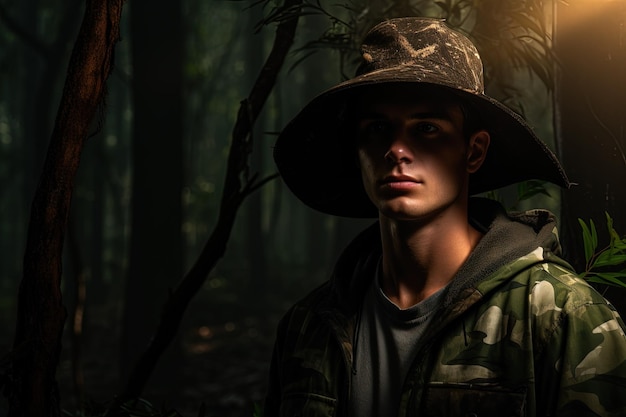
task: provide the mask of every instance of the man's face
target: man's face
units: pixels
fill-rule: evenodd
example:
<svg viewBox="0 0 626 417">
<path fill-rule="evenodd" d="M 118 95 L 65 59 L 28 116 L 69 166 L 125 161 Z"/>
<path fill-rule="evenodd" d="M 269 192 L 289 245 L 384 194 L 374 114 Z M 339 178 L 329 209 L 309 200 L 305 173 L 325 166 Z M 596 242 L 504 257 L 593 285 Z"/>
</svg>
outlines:
<svg viewBox="0 0 626 417">
<path fill-rule="evenodd" d="M 472 152 L 463 132 L 463 113 L 458 103 L 447 95 L 427 93 L 419 89 L 395 86 L 373 89 L 361 98 L 357 115 L 357 148 L 364 186 L 369 197 L 382 215 L 398 220 L 414 220 L 423 221 L 433 218 L 451 207 L 466 203 L 469 173 L 478 169 L 468 165 Z"/>
</svg>

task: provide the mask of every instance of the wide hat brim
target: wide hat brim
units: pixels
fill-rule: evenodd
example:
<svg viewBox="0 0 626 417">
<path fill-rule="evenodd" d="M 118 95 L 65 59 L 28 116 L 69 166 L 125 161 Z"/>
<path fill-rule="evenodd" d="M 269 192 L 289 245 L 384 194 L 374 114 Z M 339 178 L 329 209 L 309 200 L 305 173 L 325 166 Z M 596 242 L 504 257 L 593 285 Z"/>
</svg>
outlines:
<svg viewBox="0 0 626 417">
<path fill-rule="evenodd" d="M 543 180 L 565 187 L 570 185 L 566 175 L 555 155 L 536 135 L 523 118 L 501 103 L 483 93 L 482 66 L 478 53 L 469 39 L 445 26 L 442 21 L 424 18 L 402 18 L 383 22 L 370 31 L 362 46 L 363 60 L 356 77 L 331 88 L 314 99 L 289 123 L 278 137 L 274 150 L 274 158 L 284 182 L 299 199 L 309 206 L 324 213 L 349 217 L 376 217 L 378 212 L 365 193 L 357 160 L 355 130 L 346 121 L 348 106 L 354 103 L 354 95 L 374 86 L 393 84 L 422 85 L 431 92 L 441 89 L 459 97 L 476 115 L 492 138 L 487 156 L 481 168 L 470 176 L 469 194 L 477 194 L 527 180 Z"/>
</svg>

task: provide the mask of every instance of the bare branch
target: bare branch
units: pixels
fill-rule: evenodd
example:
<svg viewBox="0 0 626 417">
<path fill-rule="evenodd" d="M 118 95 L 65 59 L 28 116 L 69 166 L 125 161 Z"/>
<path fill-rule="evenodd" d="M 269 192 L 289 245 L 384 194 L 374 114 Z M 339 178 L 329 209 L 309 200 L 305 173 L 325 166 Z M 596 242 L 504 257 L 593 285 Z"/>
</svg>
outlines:
<svg viewBox="0 0 626 417">
<path fill-rule="evenodd" d="M 199 290 L 219 259 L 223 257 L 238 210 L 247 195 L 274 177 L 267 178 L 256 184 L 256 175 L 249 176 L 248 157 L 252 148 L 252 139 L 250 134 L 254 123 L 274 86 L 279 72 L 293 42 L 299 17 L 295 12 L 290 19 L 282 20 L 277 28 L 273 47 L 247 99 L 242 100 L 233 132 L 227 165 L 227 170 L 218 220 L 215 227 L 196 262 L 166 302 L 158 327 L 150 344 L 135 366 L 125 388 L 117 397 L 107 412 L 108 417 L 118 415 L 121 405 L 138 398 L 141 394 L 160 357 L 175 336 L 185 311 L 191 300 Z M 288 9 L 297 8 L 303 0 L 286 0 L 282 7 Z"/>
</svg>

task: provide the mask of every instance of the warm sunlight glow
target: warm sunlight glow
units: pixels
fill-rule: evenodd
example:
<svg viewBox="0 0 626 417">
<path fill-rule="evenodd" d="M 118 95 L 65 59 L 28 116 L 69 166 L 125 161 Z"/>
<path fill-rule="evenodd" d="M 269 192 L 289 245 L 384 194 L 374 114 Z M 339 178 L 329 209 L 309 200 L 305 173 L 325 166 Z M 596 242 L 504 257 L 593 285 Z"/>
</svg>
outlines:
<svg viewBox="0 0 626 417">
<path fill-rule="evenodd" d="M 566 1 L 557 0 L 557 5 L 559 26 L 563 21 L 562 17 L 566 16 L 567 24 L 567 29 L 572 30 L 581 25 L 584 24 L 583 20 L 595 20 L 602 16 L 606 16 L 607 10 L 611 10 L 613 16 L 618 17 L 626 18 L 626 0 L 574 0 Z"/>
</svg>

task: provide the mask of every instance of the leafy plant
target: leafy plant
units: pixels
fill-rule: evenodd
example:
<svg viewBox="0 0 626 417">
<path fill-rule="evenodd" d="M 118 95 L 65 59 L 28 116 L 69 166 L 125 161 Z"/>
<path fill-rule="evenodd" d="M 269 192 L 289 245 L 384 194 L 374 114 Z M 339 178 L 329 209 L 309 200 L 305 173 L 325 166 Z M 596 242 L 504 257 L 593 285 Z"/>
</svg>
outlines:
<svg viewBox="0 0 626 417">
<path fill-rule="evenodd" d="M 300 14 L 325 16 L 331 25 L 319 38 L 307 42 L 296 51 L 300 56 L 298 63 L 322 49 L 330 49 L 338 53 L 341 74 L 346 78 L 352 75 L 353 68 L 359 60 L 359 45 L 367 30 L 385 18 L 408 16 L 427 16 L 446 19 L 449 25 L 468 34 L 478 46 L 485 65 L 486 84 L 510 101 L 524 92 L 510 82 L 512 70 L 523 69 L 541 81 L 549 91 L 553 86 L 553 68 L 554 60 L 550 30 L 546 25 L 548 9 L 544 0 L 382 0 L 375 2 L 367 0 L 348 0 L 338 4 L 315 0 L 305 0 Z M 280 21 L 285 16 L 270 14 L 267 21 Z"/>
<path fill-rule="evenodd" d="M 505 198 L 500 190 L 492 190 L 485 193 L 484 197 L 500 202 L 504 206 L 510 211 L 514 210 L 518 210 L 521 202 L 525 201 L 537 196 L 544 196 L 548 198 L 552 198 L 552 196 L 548 190 L 545 181 L 535 180 L 528 180 L 516 184 L 515 200 L 511 202 L 506 199 Z"/>
<path fill-rule="evenodd" d="M 589 224 L 586 224 L 582 219 L 578 219 L 582 229 L 585 258 L 585 270 L 578 276 L 590 282 L 616 286 L 626 288 L 626 237 L 620 237 L 613 226 L 613 220 L 609 214 L 605 212 L 607 224 L 607 229 L 609 233 L 609 244 L 598 251 L 598 233 L 593 219 L 589 219 Z"/>
</svg>

